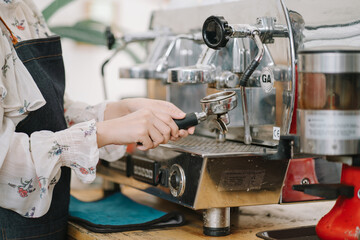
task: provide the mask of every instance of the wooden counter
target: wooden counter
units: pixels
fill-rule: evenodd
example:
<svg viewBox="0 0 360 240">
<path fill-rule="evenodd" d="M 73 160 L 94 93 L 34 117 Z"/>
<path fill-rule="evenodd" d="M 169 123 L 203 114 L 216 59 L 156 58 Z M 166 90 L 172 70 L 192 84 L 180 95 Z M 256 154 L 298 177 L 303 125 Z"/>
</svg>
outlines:
<svg viewBox="0 0 360 240">
<path fill-rule="evenodd" d="M 203 235 L 202 230 L 202 213 L 199 211 L 195 211 L 134 189 L 129 187 L 123 187 L 122 192 L 132 199 L 142 204 L 164 211 L 179 211 L 183 212 L 187 220 L 187 224 L 181 227 L 168 228 L 156 230 L 135 231 L 107 234 L 100 234 L 91 232 L 69 221 L 69 239 L 90 240 L 112 240 L 116 239 L 129 240 L 165 240 L 204 239 L 210 240 L 221 239 L 242 239 L 247 240 L 258 239 L 255 234 L 259 232 L 268 230 L 289 228 L 302 226 L 315 225 L 321 217 L 327 213 L 335 203 L 330 201 L 282 205 L 274 205 L 252 206 L 240 207 L 237 212 L 232 212 L 231 221 L 231 235 L 224 237 L 208 237 Z M 74 196 L 82 200 L 92 201 L 102 197 L 102 190 L 79 190 L 71 192 Z"/>
</svg>

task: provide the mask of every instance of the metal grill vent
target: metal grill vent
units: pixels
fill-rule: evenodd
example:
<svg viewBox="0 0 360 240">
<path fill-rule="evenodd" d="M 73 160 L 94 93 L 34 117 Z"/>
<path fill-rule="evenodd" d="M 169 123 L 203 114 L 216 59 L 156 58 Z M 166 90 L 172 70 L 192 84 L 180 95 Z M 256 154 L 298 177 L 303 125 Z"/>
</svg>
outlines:
<svg viewBox="0 0 360 240">
<path fill-rule="evenodd" d="M 189 136 L 176 142 L 168 142 L 170 143 L 162 146 L 179 149 L 183 149 L 184 151 L 191 152 L 199 154 L 222 154 L 226 155 L 231 154 L 245 154 L 252 153 L 264 155 L 263 154 L 275 153 L 276 149 L 253 145 L 246 145 L 242 143 L 228 141 L 221 143 L 212 138 L 197 136 Z"/>
</svg>

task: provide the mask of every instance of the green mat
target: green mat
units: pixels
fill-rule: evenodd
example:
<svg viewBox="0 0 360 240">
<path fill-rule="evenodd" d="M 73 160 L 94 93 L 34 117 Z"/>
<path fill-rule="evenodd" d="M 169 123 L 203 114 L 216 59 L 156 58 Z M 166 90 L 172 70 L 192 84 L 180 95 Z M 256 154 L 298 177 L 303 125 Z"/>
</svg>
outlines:
<svg viewBox="0 0 360 240">
<path fill-rule="evenodd" d="M 71 196 L 69 212 L 70 216 L 70 221 L 74 222 L 94 232 L 106 233 L 149 229 L 180 226 L 184 224 L 185 220 L 182 214 L 175 212 L 166 213 L 135 202 L 121 193 L 115 193 L 115 194 L 94 202 L 83 202 Z"/>
</svg>

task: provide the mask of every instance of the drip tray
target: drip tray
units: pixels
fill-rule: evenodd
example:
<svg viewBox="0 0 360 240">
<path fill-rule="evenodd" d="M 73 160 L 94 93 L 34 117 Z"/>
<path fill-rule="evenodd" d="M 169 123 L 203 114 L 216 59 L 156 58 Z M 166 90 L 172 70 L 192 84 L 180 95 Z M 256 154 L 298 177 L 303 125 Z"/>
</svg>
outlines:
<svg viewBox="0 0 360 240">
<path fill-rule="evenodd" d="M 277 230 L 265 231 L 257 233 L 256 236 L 263 239 L 268 240 L 319 240 L 319 239 L 316 234 L 315 227 L 316 226 L 307 226 L 303 227 L 293 228 Z"/>
<path fill-rule="evenodd" d="M 253 145 L 246 145 L 242 143 L 229 141 L 223 142 L 218 142 L 213 138 L 198 136 L 194 135 L 190 135 L 189 137 L 183 138 L 176 142 L 171 141 L 167 144 L 163 144 L 160 146 L 167 148 L 183 151 L 200 155 L 204 156 L 212 156 L 247 155 L 258 155 L 258 156 L 271 154 L 275 154 L 278 150 L 275 148 Z"/>
</svg>

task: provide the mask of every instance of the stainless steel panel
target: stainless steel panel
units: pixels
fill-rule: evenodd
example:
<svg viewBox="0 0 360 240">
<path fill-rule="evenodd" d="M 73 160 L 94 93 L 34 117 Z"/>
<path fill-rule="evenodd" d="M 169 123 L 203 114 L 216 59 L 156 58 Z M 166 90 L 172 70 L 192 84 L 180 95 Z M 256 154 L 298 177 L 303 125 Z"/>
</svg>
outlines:
<svg viewBox="0 0 360 240">
<path fill-rule="evenodd" d="M 235 156 L 231 157 L 206 158 L 194 204 L 194 209 L 205 209 L 215 207 L 226 207 L 265 204 L 278 203 L 280 198 L 281 189 L 284 179 L 288 164 L 288 160 L 276 161 L 269 161 L 260 156 Z"/>
<path fill-rule="evenodd" d="M 360 154 L 360 110 L 355 111 L 325 110 L 298 110 L 298 129 L 300 129 L 300 151 L 311 154 L 324 155 L 349 155 Z"/>
<path fill-rule="evenodd" d="M 200 103 L 200 99 L 201 99 L 206 96 L 206 93 L 207 85 L 203 84 L 192 84 L 188 85 L 188 84 L 183 85 L 177 84 L 170 84 L 166 86 L 167 96 L 167 100 L 171 102 L 181 109 L 185 112 L 201 112 L 202 110 Z"/>
<path fill-rule="evenodd" d="M 310 51 L 301 51 L 299 62 L 298 72 L 315 73 L 360 73 L 360 49 L 345 47 L 336 47 L 332 46 L 331 48 L 327 47 L 318 49 L 319 50 L 313 49 Z"/>
<path fill-rule="evenodd" d="M 276 114 L 276 88 L 272 89 L 268 94 L 260 87 L 252 87 L 250 88 L 246 88 L 247 105 L 249 109 L 249 121 L 251 126 L 262 125 L 266 125 L 275 124 Z M 244 126 L 243 119 L 243 113 L 241 107 L 238 107 L 229 112 L 230 122 L 229 127 L 240 127 Z M 241 94 L 239 89 L 236 90 L 238 101 L 238 106 L 242 106 Z"/>
</svg>

